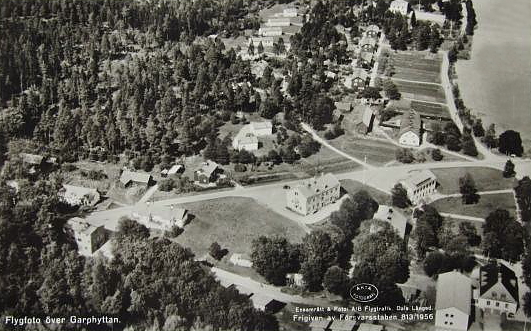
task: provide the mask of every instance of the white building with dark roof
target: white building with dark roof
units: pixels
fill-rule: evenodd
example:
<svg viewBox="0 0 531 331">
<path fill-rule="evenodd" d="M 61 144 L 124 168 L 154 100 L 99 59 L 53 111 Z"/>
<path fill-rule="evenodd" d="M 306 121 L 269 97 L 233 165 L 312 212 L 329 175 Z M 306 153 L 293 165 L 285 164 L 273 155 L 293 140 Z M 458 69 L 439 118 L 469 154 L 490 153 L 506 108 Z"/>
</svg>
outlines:
<svg viewBox="0 0 531 331">
<path fill-rule="evenodd" d="M 509 314 L 515 314 L 519 305 L 519 299 L 518 280 L 514 271 L 502 263 L 491 263 L 480 268 L 479 291 L 479 297 L 475 298 L 477 307 L 487 314 L 495 314 L 500 315 L 504 313 Z"/>
<path fill-rule="evenodd" d="M 249 151 L 253 151 L 258 150 L 259 146 L 258 138 L 256 136 L 251 130 L 251 125 L 247 125 L 242 127 L 238 134 L 233 138 L 232 143 L 233 148 L 239 151 L 244 150 Z"/>
<path fill-rule="evenodd" d="M 398 13 L 405 16 L 409 13 L 411 7 L 409 3 L 410 2 L 408 2 L 404 0 L 393 0 L 390 5 L 389 10 L 394 13 Z"/>
<path fill-rule="evenodd" d="M 421 142 L 422 134 L 422 122 L 420 116 L 417 112 L 411 110 L 403 113 L 400 123 L 400 128 L 398 142 L 403 145 L 410 146 L 420 146 Z"/>
<path fill-rule="evenodd" d="M 173 226 L 184 227 L 188 222 L 190 215 L 186 209 L 170 205 L 171 206 L 148 203 L 139 203 L 134 206 L 130 216 L 149 228 L 154 228 L 162 230 L 170 230 Z"/>
<path fill-rule="evenodd" d="M 283 27 L 290 26 L 291 24 L 291 18 L 289 17 L 283 17 L 281 18 L 269 18 L 267 22 L 266 21 L 265 26 L 272 27 Z"/>
<path fill-rule="evenodd" d="M 472 287 L 470 278 L 456 271 L 443 273 L 438 276 L 436 291 L 435 318 L 435 326 L 444 330 L 459 330 L 466 331 L 468 328 L 469 318 L 471 313 Z"/>
<path fill-rule="evenodd" d="M 433 172 L 429 170 L 417 170 L 409 173 L 409 176 L 398 182 L 406 189 L 409 198 L 413 205 L 418 205 L 427 200 L 436 190 L 437 183 L 437 179 Z"/>
<path fill-rule="evenodd" d="M 146 173 L 135 172 L 127 170 L 124 170 L 121 175 L 120 180 L 121 184 L 125 187 L 132 185 L 148 186 L 151 185 L 152 181 L 152 177 L 150 174 Z"/>
<path fill-rule="evenodd" d="M 286 18 L 293 18 L 298 16 L 298 12 L 297 8 L 291 7 L 289 8 L 284 8 L 283 11 L 282 16 Z"/>
<path fill-rule="evenodd" d="M 314 213 L 326 206 L 333 203 L 339 199 L 340 195 L 340 183 L 334 175 L 330 174 L 326 174 L 316 177 L 305 180 L 298 185 L 291 188 L 286 192 L 287 204 L 287 208 L 300 214 L 305 215 Z"/>
</svg>

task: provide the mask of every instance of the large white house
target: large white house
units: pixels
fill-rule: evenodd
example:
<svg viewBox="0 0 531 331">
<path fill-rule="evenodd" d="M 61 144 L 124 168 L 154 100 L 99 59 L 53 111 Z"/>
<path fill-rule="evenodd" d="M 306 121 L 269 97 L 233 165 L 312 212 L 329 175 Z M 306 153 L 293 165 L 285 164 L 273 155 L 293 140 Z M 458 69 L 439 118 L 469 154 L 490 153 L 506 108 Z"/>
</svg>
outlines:
<svg viewBox="0 0 531 331">
<path fill-rule="evenodd" d="M 267 22 L 266 21 L 265 26 L 272 27 L 283 27 L 290 26 L 291 24 L 291 19 L 288 17 L 284 17 L 282 18 L 269 18 Z"/>
<path fill-rule="evenodd" d="M 340 184 L 336 177 L 331 174 L 323 174 L 323 175 L 305 180 L 298 185 L 293 187 L 288 190 L 286 195 L 287 199 L 287 208 L 300 214 L 305 215 L 315 213 L 325 206 L 335 202 L 340 198 Z"/>
<path fill-rule="evenodd" d="M 399 182 L 406 190 L 409 198 L 413 205 L 418 205 L 425 201 L 436 191 L 437 181 L 436 176 L 429 170 L 416 170 L 409 173 L 409 176 L 403 179 Z"/>
<path fill-rule="evenodd" d="M 456 271 L 439 274 L 436 289 L 436 301 L 435 308 L 436 312 L 435 319 L 435 326 L 443 330 L 459 330 L 466 331 L 468 327 L 471 310 L 472 286 L 470 278 Z"/>
<path fill-rule="evenodd" d="M 172 206 L 160 205 L 155 205 L 151 203 L 139 203 L 134 206 L 131 216 L 139 222 L 150 228 L 155 228 L 163 230 L 170 230 L 173 226 L 184 227 L 188 222 L 190 215 L 186 209 L 181 208 L 171 205 Z"/>
<path fill-rule="evenodd" d="M 406 111 L 402 116 L 400 123 L 399 139 L 398 142 L 403 145 L 410 146 L 419 146 L 421 143 L 421 138 L 422 122 L 420 116 L 417 112 L 410 110 L 412 111 Z"/>
<path fill-rule="evenodd" d="M 491 263 L 480 268 L 479 282 L 480 284 L 479 295 L 475 296 L 476 306 L 480 308 L 484 313 L 500 315 L 504 313 L 509 314 L 514 314 L 518 308 L 519 301 L 518 280 L 514 271 L 502 263 Z"/>
<path fill-rule="evenodd" d="M 68 220 L 64 229 L 65 233 L 68 234 L 71 239 L 74 240 L 77 246 L 79 254 L 85 256 L 92 256 L 95 251 L 96 251 L 108 241 L 108 231 L 102 226 L 95 226 L 78 217 L 75 217 Z"/>
<path fill-rule="evenodd" d="M 244 150 L 249 151 L 253 151 L 258 150 L 259 144 L 258 139 L 255 134 L 251 130 L 251 125 L 247 125 L 242 127 L 238 134 L 233 138 L 232 143 L 233 148 L 239 151 Z"/>
<path fill-rule="evenodd" d="M 408 15 L 408 14 L 410 10 L 410 3 L 404 0 L 393 0 L 390 5 L 389 10 L 394 13 L 399 13 L 404 16 Z"/>
</svg>

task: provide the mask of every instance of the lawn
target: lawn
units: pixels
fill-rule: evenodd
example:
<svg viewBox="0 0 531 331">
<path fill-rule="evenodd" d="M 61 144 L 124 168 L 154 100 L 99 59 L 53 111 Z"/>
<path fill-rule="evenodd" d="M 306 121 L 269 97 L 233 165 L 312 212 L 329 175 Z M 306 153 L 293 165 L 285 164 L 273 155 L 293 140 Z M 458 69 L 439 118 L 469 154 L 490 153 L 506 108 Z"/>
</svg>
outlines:
<svg viewBox="0 0 531 331">
<path fill-rule="evenodd" d="M 394 82 L 398 88 L 403 98 L 415 99 L 426 102 L 438 102 L 442 103 L 445 102 L 445 96 L 444 91 L 440 85 L 435 85 L 402 81 L 398 80 L 394 80 Z"/>
<path fill-rule="evenodd" d="M 465 167 L 463 168 L 449 168 L 433 169 L 432 171 L 436 176 L 439 184 L 438 191 L 443 194 L 452 194 L 459 193 L 459 186 L 458 182 L 460 177 L 464 176 L 467 172 L 471 174 L 474 179 L 478 191 L 487 191 L 507 189 L 512 189 L 514 185 L 514 178 L 504 178 L 501 171 L 494 169 L 478 167 Z"/>
<path fill-rule="evenodd" d="M 513 194 L 509 193 L 482 195 L 477 204 L 472 204 L 466 205 L 462 204 L 460 197 L 451 197 L 435 201 L 432 205 L 440 212 L 444 212 L 449 213 L 483 218 L 487 217 L 489 213 L 497 209 L 506 209 L 514 216 L 516 212 L 515 204 Z"/>
<path fill-rule="evenodd" d="M 228 256 L 234 253 L 250 254 L 252 241 L 261 235 L 271 236 L 276 235 L 284 236 L 292 242 L 300 242 L 305 233 L 296 223 L 257 204 L 254 200 L 247 198 L 223 198 L 212 200 L 183 204 L 182 207 L 188 209 L 195 218 L 186 226 L 184 232 L 175 241 L 190 249 L 198 256 L 202 256 L 208 252 L 211 243 L 218 242 L 222 248 L 228 250 Z"/>
<path fill-rule="evenodd" d="M 357 181 L 348 179 L 340 181 L 342 188 L 350 194 L 353 194 L 357 192 L 362 189 L 366 191 L 380 204 L 384 204 L 389 205 L 391 202 L 391 196 L 385 193 L 370 186 L 366 185 Z"/>
<path fill-rule="evenodd" d="M 350 155 L 360 158 L 362 160 L 366 157 L 369 164 L 382 165 L 391 161 L 395 160 L 395 153 L 398 148 L 394 145 L 384 141 L 372 139 L 364 139 L 347 133 L 337 138 L 329 141 L 331 145 Z"/>
</svg>

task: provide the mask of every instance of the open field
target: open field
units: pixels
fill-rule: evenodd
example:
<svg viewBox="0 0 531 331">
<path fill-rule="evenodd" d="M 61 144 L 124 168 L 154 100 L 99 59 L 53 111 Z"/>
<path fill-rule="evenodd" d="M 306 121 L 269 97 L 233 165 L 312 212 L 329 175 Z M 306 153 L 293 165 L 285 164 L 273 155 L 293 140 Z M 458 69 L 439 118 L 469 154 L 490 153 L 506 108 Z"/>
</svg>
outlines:
<svg viewBox="0 0 531 331">
<path fill-rule="evenodd" d="M 394 73 L 393 77 L 402 79 L 427 82 L 440 83 L 440 72 L 441 60 L 438 56 L 425 52 L 399 52 L 397 53 L 390 53 L 390 63 L 394 68 L 395 75 Z"/>
<path fill-rule="evenodd" d="M 395 159 L 395 153 L 398 148 L 394 145 L 380 140 L 364 139 L 347 133 L 339 137 L 329 141 L 331 145 L 352 156 L 357 157 L 363 160 L 365 156 L 369 164 L 382 165 Z"/>
<path fill-rule="evenodd" d="M 465 175 L 467 172 L 471 174 L 474 179 L 478 191 L 488 191 L 506 189 L 512 189 L 514 184 L 514 178 L 503 178 L 501 171 L 495 169 L 476 167 L 469 167 L 465 168 L 432 169 L 432 171 L 436 176 L 439 184 L 438 191 L 443 194 L 452 194 L 459 193 L 459 178 Z"/>
<path fill-rule="evenodd" d="M 513 193 L 501 193 L 503 194 L 482 195 L 477 204 L 463 205 L 460 197 L 452 197 L 435 201 L 432 205 L 440 212 L 450 213 L 469 216 L 485 218 L 491 212 L 497 209 L 506 209 L 514 216 L 516 211 Z"/>
<path fill-rule="evenodd" d="M 451 118 L 447 107 L 440 104 L 436 104 L 427 102 L 422 102 L 402 99 L 398 101 L 393 100 L 388 107 L 391 109 L 402 112 L 412 109 L 419 113 L 423 118 L 428 118 L 426 117 L 446 120 L 447 119 L 450 120 Z"/>
<path fill-rule="evenodd" d="M 218 242 L 222 248 L 228 250 L 228 256 L 234 253 L 250 254 L 252 241 L 261 235 L 282 235 L 292 242 L 300 242 L 305 233 L 296 223 L 257 204 L 254 200 L 247 198 L 224 198 L 220 199 L 183 204 L 182 207 L 188 209 L 195 218 L 186 226 L 184 232 L 175 241 L 190 249 L 198 256 L 206 255 L 212 242 Z"/>
<path fill-rule="evenodd" d="M 445 96 L 444 91 L 440 85 L 435 85 L 402 81 L 398 80 L 393 80 L 402 95 L 403 98 L 415 99 L 420 101 L 445 103 Z"/>
<path fill-rule="evenodd" d="M 380 204 L 385 204 L 389 205 L 391 202 L 391 196 L 370 186 L 364 184 L 353 180 L 347 179 L 340 181 L 342 188 L 350 194 L 354 194 L 360 190 L 364 190 L 368 192 L 373 198 L 375 200 Z"/>
</svg>

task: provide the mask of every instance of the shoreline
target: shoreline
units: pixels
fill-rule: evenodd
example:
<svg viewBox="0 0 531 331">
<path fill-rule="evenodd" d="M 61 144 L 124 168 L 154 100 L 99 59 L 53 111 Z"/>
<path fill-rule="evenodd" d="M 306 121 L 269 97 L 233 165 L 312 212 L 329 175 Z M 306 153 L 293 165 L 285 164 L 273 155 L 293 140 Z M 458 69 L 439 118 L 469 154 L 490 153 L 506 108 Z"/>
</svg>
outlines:
<svg viewBox="0 0 531 331">
<path fill-rule="evenodd" d="M 463 101 L 470 109 L 472 114 L 483 121 L 485 127 L 494 122 L 498 135 L 505 130 L 511 129 L 520 132 L 524 147 L 527 152 L 531 147 L 531 108 L 531 42 L 527 40 L 529 34 L 522 33 L 522 25 L 531 31 L 531 23 L 527 21 L 526 10 L 519 14 L 515 8 L 526 7 L 531 13 L 531 4 L 524 3 L 527 0 L 515 0 L 511 3 L 511 7 L 494 13 L 491 8 L 496 5 L 495 0 L 474 1 L 474 5 L 478 18 L 478 26 L 472 39 L 470 54 L 470 59 L 466 60 L 460 59 L 454 64 L 457 81 Z M 511 20 L 510 25 L 506 22 Z M 512 93 L 512 97 L 507 94 Z"/>
</svg>

